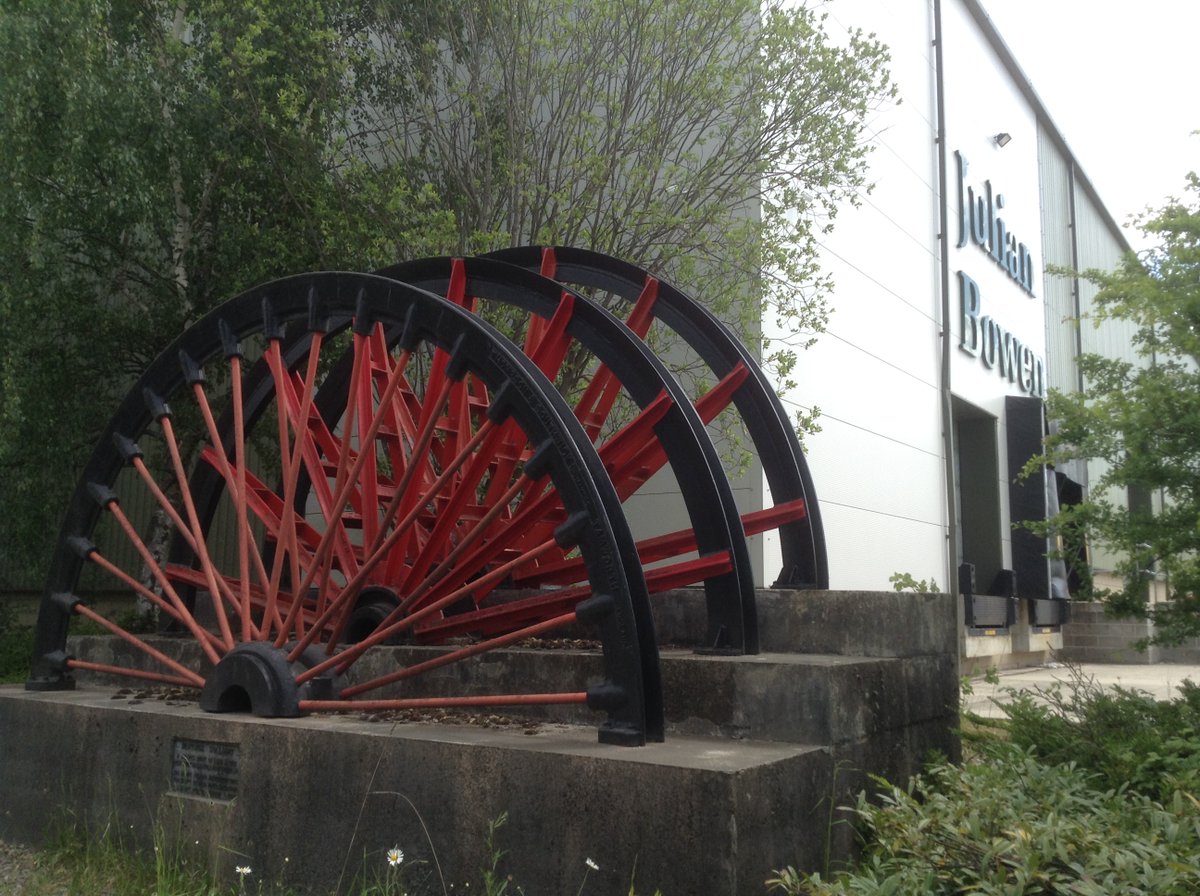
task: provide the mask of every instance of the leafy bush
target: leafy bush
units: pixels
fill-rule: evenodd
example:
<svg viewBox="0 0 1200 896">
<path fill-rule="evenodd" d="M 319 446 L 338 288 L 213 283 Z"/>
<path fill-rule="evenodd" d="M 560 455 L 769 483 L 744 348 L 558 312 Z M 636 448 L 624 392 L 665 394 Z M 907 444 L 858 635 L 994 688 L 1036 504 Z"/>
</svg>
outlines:
<svg viewBox="0 0 1200 896">
<path fill-rule="evenodd" d="M 776 888 L 794 894 L 980 894 L 1072 894 L 1098 896 L 1121 893 L 1188 894 L 1200 893 L 1200 804 L 1192 796 L 1177 791 L 1168 807 L 1128 790 L 1096 790 L 1096 778 L 1073 765 L 1048 765 L 1012 744 L 994 744 L 981 760 L 960 767 L 940 762 L 912 781 L 907 789 L 889 786 L 873 802 L 861 797 L 857 809 L 871 845 L 861 867 L 825 882 L 818 876 L 794 876 L 789 887 L 780 882 Z"/>
<path fill-rule="evenodd" d="M 904 789 L 879 780 L 880 792 L 870 798 L 861 795 L 855 808 L 866 844 L 861 865 L 827 879 L 786 869 L 767 882 L 772 891 L 829 896 L 905 894 L 971 894 L 977 896 L 1040 894 L 1200 894 L 1200 688 L 1185 683 L 1178 699 L 1162 703 L 1138 692 L 1116 689 L 1107 691 L 1078 676 L 1072 684 L 1029 695 L 1010 692 L 1003 719 L 996 726 L 973 729 L 974 756 L 962 767 L 938 760 Z"/>
<path fill-rule="evenodd" d="M 1005 728 L 1012 743 L 1034 752 L 1046 764 L 1072 763 L 1098 776 L 1097 786 L 1104 789 L 1126 788 L 1167 803 L 1177 789 L 1200 795 L 1200 687 L 1185 681 L 1176 700 L 1159 702 L 1145 693 L 1118 688 L 1106 690 L 1079 675 L 1066 688 L 1058 685 L 1029 694 L 1011 693 L 1002 708 L 1008 720 Z"/>
</svg>

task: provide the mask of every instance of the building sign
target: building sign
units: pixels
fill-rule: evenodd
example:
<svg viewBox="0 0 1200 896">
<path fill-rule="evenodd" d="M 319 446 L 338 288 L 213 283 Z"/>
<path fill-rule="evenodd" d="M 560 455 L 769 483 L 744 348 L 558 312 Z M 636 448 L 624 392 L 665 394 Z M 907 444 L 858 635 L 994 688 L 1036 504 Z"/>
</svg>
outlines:
<svg viewBox="0 0 1200 896">
<path fill-rule="evenodd" d="M 1005 378 L 1023 393 L 1040 398 L 1046 395 L 1044 360 L 1026 343 L 994 317 L 984 313 L 980 285 L 963 270 L 958 270 L 961 316 L 960 350 L 970 356 L 979 358 L 984 366 Z M 978 190 L 967 182 L 968 163 L 961 152 L 956 152 L 960 193 L 960 236 L 957 249 L 973 243 L 1030 297 L 1034 297 L 1034 259 L 1028 247 L 1013 234 L 1001 214 L 1005 204 L 1003 195 L 993 189 L 990 179 Z"/>
<path fill-rule="evenodd" d="M 985 181 L 979 195 L 966 179 L 968 163 L 962 153 L 956 151 L 960 194 L 960 236 L 957 247 L 962 248 L 972 242 L 983 251 L 1017 283 L 1031 297 L 1035 295 L 1033 286 L 1034 274 L 1033 256 L 1028 247 L 1011 232 L 1000 213 L 1005 204 L 1004 196 L 998 192 L 994 193 L 990 179 Z"/>
<path fill-rule="evenodd" d="M 995 370 L 1025 393 L 1037 397 L 1045 397 L 1045 365 L 1043 359 L 1017 337 L 989 316 L 982 313 L 982 301 L 978 284 L 960 269 L 959 274 L 962 316 L 962 336 L 959 348 L 970 355 L 980 358 L 985 367 Z"/>
</svg>

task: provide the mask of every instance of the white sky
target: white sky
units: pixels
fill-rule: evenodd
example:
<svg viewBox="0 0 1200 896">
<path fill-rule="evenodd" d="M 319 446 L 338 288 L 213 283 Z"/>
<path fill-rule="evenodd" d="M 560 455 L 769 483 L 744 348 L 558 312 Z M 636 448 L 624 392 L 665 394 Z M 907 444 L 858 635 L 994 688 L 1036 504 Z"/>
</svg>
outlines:
<svg viewBox="0 0 1200 896">
<path fill-rule="evenodd" d="M 1200 170 L 1200 136 L 1188 136 L 1200 128 L 1200 0 L 981 0 L 991 18 L 1116 222 L 1125 225 L 1130 214 L 1161 205 L 1168 196 L 1182 196 L 1187 172 Z M 1135 249 L 1146 245 L 1139 231 L 1126 227 L 1126 235 Z"/>
</svg>

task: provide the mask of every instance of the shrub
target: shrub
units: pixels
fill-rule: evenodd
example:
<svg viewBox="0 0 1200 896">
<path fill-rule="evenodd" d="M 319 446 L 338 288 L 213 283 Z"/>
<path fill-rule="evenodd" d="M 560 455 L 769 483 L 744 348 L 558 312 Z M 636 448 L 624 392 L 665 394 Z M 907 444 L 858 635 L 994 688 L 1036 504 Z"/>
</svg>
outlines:
<svg viewBox="0 0 1200 896">
<path fill-rule="evenodd" d="M 856 809 L 870 843 L 862 866 L 826 881 L 817 876 L 793 876 L 790 887 L 777 883 L 777 889 L 796 894 L 989 894 L 1072 894 L 1098 896 L 1120 893 L 1193 894 L 1200 891 L 1200 802 L 1179 791 L 1167 807 L 1131 790 L 1096 790 L 1096 777 L 1072 765 L 1045 765 L 1038 757 L 1011 744 L 993 744 L 981 760 L 960 767 L 939 762 L 904 788 L 887 786 L 873 803 L 862 796 Z"/>
<path fill-rule="evenodd" d="M 766 883 L 782 893 L 830 896 L 905 894 L 966 894 L 989 896 L 1028 894 L 1192 894 L 1200 892 L 1200 690 L 1187 682 L 1176 700 L 1163 703 L 1137 691 L 1103 689 L 1078 675 L 1072 684 L 1030 694 L 1009 693 L 1001 723 L 972 730 L 975 755 L 962 767 L 938 760 L 904 789 L 879 780 L 880 792 L 870 799 L 861 795 L 855 808 L 865 843 L 861 865 L 827 879 L 786 869 Z"/>
<path fill-rule="evenodd" d="M 1144 693 L 1117 688 L 1106 690 L 1079 675 L 1067 687 L 1055 686 L 1029 694 L 1011 693 L 1002 708 L 1008 721 L 1005 727 L 1011 742 L 1035 753 L 1047 764 L 1071 763 L 1100 777 L 1097 786 L 1106 789 L 1126 788 L 1165 802 L 1178 790 L 1200 795 L 1200 687 L 1186 681 L 1177 700 L 1159 701 Z"/>
</svg>

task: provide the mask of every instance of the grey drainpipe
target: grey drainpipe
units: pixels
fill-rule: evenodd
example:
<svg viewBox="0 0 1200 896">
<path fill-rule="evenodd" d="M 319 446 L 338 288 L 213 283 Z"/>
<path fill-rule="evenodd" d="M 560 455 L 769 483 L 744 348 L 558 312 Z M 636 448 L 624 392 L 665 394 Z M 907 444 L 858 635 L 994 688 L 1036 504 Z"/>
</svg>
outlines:
<svg viewBox="0 0 1200 896">
<path fill-rule="evenodd" d="M 956 496 L 954 462 L 954 432 L 951 387 L 952 338 L 949 256 L 950 244 L 947 199 L 947 178 L 948 152 L 946 142 L 942 13 L 941 0 L 934 0 L 935 99 L 937 122 L 940 278 L 942 324 L 941 337 L 941 377 L 940 388 L 947 509 L 947 591 L 959 598 L 956 602 L 960 632 L 965 624 L 964 608 L 958 584 L 957 565 L 959 514 Z"/>
</svg>

